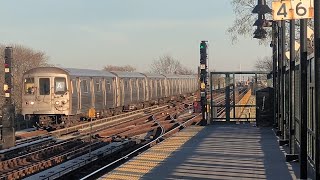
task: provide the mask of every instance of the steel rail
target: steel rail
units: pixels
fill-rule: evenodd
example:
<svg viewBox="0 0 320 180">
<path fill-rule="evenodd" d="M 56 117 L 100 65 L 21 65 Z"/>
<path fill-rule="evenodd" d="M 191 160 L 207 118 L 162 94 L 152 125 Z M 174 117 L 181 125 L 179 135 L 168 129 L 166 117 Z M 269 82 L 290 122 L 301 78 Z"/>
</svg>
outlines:
<svg viewBox="0 0 320 180">
<path fill-rule="evenodd" d="M 158 142 L 159 141 L 161 141 L 165 135 L 169 134 L 174 131 L 177 130 L 183 126 L 183 125 L 188 123 L 188 122 L 192 121 L 200 115 L 196 116 L 195 116 L 184 123 L 171 130 L 164 134 L 160 136 L 148 143 L 141 147 L 126 155 L 118 159 L 117 160 L 110 163 L 95 171 L 80 179 L 80 180 L 84 180 L 88 179 L 104 170 L 105 169 L 123 160 L 127 159 L 132 155 L 133 155 L 141 150 L 142 150 L 147 147 Z"/>
</svg>

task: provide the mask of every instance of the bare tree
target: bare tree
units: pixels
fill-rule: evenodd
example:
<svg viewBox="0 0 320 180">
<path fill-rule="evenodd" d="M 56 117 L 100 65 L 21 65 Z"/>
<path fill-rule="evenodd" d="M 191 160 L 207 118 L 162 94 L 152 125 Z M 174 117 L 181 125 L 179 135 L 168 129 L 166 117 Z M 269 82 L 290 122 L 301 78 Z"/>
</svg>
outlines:
<svg viewBox="0 0 320 180">
<path fill-rule="evenodd" d="M 189 75 L 196 74 L 195 71 L 186 67 L 181 66 L 183 67 L 178 71 L 178 74 L 185 75 Z"/>
<path fill-rule="evenodd" d="M 158 59 L 153 61 L 153 62 L 150 66 L 150 71 L 151 73 L 164 74 L 184 74 L 182 75 L 191 74 L 195 74 L 194 71 L 188 68 L 183 66 L 179 61 L 168 55 L 165 55 L 158 58 Z"/>
<path fill-rule="evenodd" d="M 228 28 L 227 32 L 230 36 L 233 43 L 237 42 L 240 36 L 241 37 L 253 37 L 253 34 L 257 27 L 253 26 L 254 22 L 258 19 L 258 15 L 257 14 L 253 14 L 252 11 L 257 4 L 257 0 L 231 0 L 231 2 L 235 16 L 236 17 L 231 27 Z M 270 28 L 264 28 L 267 32 L 267 39 L 261 40 L 260 43 L 267 44 L 271 39 L 271 29 L 273 28 L 268 27 Z M 295 21 L 296 27 L 296 40 L 299 40 L 300 25 L 300 21 Z M 285 39 L 289 40 L 289 21 L 286 21 L 286 30 L 287 30 L 286 34 L 287 38 Z M 308 21 L 308 25 L 312 30 L 313 28 L 314 23 L 313 19 L 309 19 Z M 272 20 L 272 18 L 271 14 L 265 14 L 267 20 Z M 271 6 L 272 0 L 266 0 L 266 4 L 271 8 Z"/>
<path fill-rule="evenodd" d="M 257 16 L 253 14 L 252 13 L 253 8 L 256 6 L 257 2 L 256 0 L 232 0 L 231 3 L 233 6 L 233 10 L 235 14 L 235 19 L 232 26 L 228 28 L 227 32 L 230 34 L 232 42 L 234 43 L 238 41 L 239 36 L 248 37 L 252 37 L 253 35 L 254 29 L 253 25 L 257 18 Z"/>
<path fill-rule="evenodd" d="M 260 58 L 256 61 L 255 66 L 255 68 L 259 71 L 267 71 L 271 72 L 273 69 L 273 61 L 272 57 L 266 56 L 267 57 Z"/>
<path fill-rule="evenodd" d="M 122 66 L 106 65 L 108 66 L 105 66 L 103 70 L 108 71 L 119 71 L 132 72 L 136 71 L 136 68 L 132 66 L 128 65 Z"/>
<path fill-rule="evenodd" d="M 17 112 L 20 112 L 21 108 L 21 96 L 23 88 L 23 82 L 22 77 L 24 73 L 25 72 L 33 68 L 43 66 L 49 66 L 47 62 L 48 60 L 48 56 L 43 52 L 39 51 L 20 45 L 15 44 L 13 45 L 7 45 L 13 48 L 12 75 L 13 73 L 13 90 L 12 95 L 13 101 L 15 104 Z M 4 68 L 0 68 L 0 76 L 1 84 L 5 83 L 4 82 Z M 6 46 L 6 45 L 1 44 L 3 45 L 0 45 L 0 55 L 3 60 L 4 58 L 4 50 Z M 0 105 L 2 106 L 3 101 L 3 91 L 1 95 Z"/>
</svg>

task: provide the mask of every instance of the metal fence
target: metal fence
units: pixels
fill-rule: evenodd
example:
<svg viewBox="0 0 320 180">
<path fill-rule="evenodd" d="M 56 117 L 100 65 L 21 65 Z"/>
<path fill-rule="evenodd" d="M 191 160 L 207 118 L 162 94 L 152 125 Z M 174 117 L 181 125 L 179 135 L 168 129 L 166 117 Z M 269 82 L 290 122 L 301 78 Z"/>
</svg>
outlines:
<svg viewBox="0 0 320 180">
<path fill-rule="evenodd" d="M 210 72 L 210 117 L 211 121 L 223 121 L 227 122 L 246 121 L 256 121 L 256 112 L 255 93 L 259 88 L 268 86 L 267 77 L 268 72 L 254 71 L 248 71 L 244 72 Z M 244 115 L 243 115 L 246 110 L 250 111 Z M 244 76 L 248 79 L 243 78 Z"/>
</svg>

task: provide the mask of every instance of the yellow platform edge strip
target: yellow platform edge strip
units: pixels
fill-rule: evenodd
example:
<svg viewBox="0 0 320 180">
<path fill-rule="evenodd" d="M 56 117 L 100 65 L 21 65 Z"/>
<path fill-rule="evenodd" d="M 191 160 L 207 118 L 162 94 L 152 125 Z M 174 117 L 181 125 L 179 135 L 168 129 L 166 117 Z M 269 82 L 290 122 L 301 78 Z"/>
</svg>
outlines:
<svg viewBox="0 0 320 180">
<path fill-rule="evenodd" d="M 197 126 L 192 126 L 178 133 L 159 144 L 150 148 L 150 149 L 136 157 L 107 174 L 98 179 L 104 179 L 108 180 L 111 179 L 139 179 L 152 170 L 168 158 L 170 158 L 171 154 L 176 151 L 184 144 L 199 132 L 203 129 L 203 127 Z M 160 154 L 159 151 L 163 151 Z"/>
</svg>

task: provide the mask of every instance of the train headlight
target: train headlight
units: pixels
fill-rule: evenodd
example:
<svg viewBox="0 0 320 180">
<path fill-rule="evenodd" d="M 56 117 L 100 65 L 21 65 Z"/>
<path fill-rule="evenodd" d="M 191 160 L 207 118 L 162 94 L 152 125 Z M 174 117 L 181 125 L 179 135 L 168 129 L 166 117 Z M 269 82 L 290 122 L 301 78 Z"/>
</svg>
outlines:
<svg viewBox="0 0 320 180">
<path fill-rule="evenodd" d="M 58 105 L 61 103 L 58 101 L 56 101 L 55 104 Z"/>
<path fill-rule="evenodd" d="M 34 105 L 34 102 L 32 101 L 29 103 L 32 105 Z"/>
</svg>

